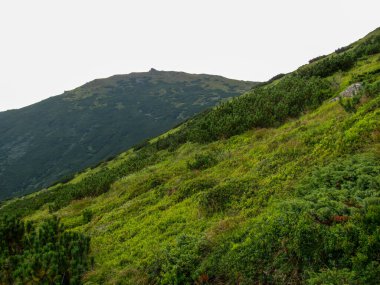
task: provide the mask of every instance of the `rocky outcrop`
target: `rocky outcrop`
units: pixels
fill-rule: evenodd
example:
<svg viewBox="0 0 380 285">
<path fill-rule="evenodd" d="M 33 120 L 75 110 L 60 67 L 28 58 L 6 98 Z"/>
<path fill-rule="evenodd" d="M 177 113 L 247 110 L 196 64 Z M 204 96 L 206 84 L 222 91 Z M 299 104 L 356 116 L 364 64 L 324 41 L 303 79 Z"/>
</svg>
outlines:
<svg viewBox="0 0 380 285">
<path fill-rule="evenodd" d="M 346 89 L 339 94 L 340 95 L 336 97 L 332 99 L 331 98 L 331 102 L 337 101 L 341 99 L 342 98 L 351 98 L 358 94 L 362 88 L 362 83 L 358 82 L 359 83 L 355 83 L 346 88 Z"/>
</svg>

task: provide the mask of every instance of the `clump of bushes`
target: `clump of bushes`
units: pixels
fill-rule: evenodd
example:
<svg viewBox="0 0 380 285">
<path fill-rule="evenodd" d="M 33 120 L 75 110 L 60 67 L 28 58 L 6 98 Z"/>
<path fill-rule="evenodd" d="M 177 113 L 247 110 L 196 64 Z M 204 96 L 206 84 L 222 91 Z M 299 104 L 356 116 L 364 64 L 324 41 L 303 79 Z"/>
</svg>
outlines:
<svg viewBox="0 0 380 285">
<path fill-rule="evenodd" d="M 320 55 L 322 56 L 318 56 L 314 58 L 309 60 L 309 64 L 320 60 L 327 57 L 326 55 Z"/>
<path fill-rule="evenodd" d="M 174 244 L 159 253 L 154 261 L 148 267 L 151 274 L 151 283 L 170 284 L 208 284 L 206 283 L 197 283 L 208 278 L 197 272 L 197 267 L 210 249 L 210 245 L 205 238 L 192 235 L 183 234 L 177 237 Z"/>
<path fill-rule="evenodd" d="M 193 170 L 203 170 L 211 167 L 217 164 L 218 161 L 215 153 L 207 152 L 209 153 L 206 153 L 196 154 L 193 160 L 188 162 L 187 161 L 187 165 L 188 169 Z"/>
<path fill-rule="evenodd" d="M 279 74 L 278 74 L 272 77 L 272 78 L 268 80 L 268 82 L 272 82 L 279 79 L 284 77 L 286 74 L 282 73 L 281 73 Z"/>
<path fill-rule="evenodd" d="M 0 284 L 28 284 L 33 280 L 34 284 L 81 284 L 81 277 L 85 271 L 89 268 L 91 261 L 89 258 L 89 247 L 90 239 L 82 234 L 71 232 L 67 232 L 64 227 L 60 222 L 58 218 L 50 218 L 37 227 L 30 222 L 24 222 L 16 218 L 4 217 L 0 219 Z"/>
<path fill-rule="evenodd" d="M 230 137 L 241 133 L 252 128 L 259 127 L 273 127 L 279 125 L 288 118 L 297 116 L 308 109 L 315 108 L 328 97 L 329 83 L 321 79 L 315 78 L 307 79 L 297 76 L 290 76 L 284 78 L 275 85 L 255 89 L 250 93 L 228 102 L 223 103 L 213 110 L 205 114 L 196 120 L 189 122 L 188 127 L 186 129 L 188 140 L 200 143 L 204 143 Z"/>
<path fill-rule="evenodd" d="M 86 224 L 90 222 L 92 220 L 93 214 L 92 210 L 88 209 L 85 209 L 82 213 L 83 222 Z"/>
<path fill-rule="evenodd" d="M 347 45 L 349 46 L 342 47 L 335 50 L 336 55 L 337 54 L 342 53 L 352 48 L 352 45 Z"/>
<path fill-rule="evenodd" d="M 298 69 L 297 72 L 300 76 L 305 77 L 311 77 L 316 76 L 321 77 L 325 77 L 329 76 L 338 71 L 346 71 L 353 67 L 357 60 L 362 57 L 375 54 L 380 52 L 380 36 L 372 36 L 367 39 L 354 48 L 349 47 L 345 47 L 337 50 L 335 54 L 326 58 L 317 61 L 314 65 L 310 65 L 304 66 Z"/>
<path fill-rule="evenodd" d="M 216 181 L 206 178 L 196 178 L 194 179 L 189 181 L 181 185 L 176 192 L 176 195 L 177 201 L 181 201 L 197 193 L 211 189 L 216 185 Z"/>
<path fill-rule="evenodd" d="M 251 181 L 241 181 L 233 179 L 223 184 L 214 187 L 203 192 L 197 197 L 198 201 L 198 205 L 201 212 L 205 213 L 207 215 L 211 215 L 218 212 L 222 212 L 226 210 L 230 207 L 234 200 L 238 200 L 243 194 L 253 194 L 254 186 Z"/>
</svg>

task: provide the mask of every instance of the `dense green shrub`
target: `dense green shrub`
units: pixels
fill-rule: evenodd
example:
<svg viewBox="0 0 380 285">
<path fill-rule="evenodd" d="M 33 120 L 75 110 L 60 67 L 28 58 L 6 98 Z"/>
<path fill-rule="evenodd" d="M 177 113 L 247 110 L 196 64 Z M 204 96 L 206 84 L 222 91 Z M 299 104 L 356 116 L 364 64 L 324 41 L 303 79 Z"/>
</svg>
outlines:
<svg viewBox="0 0 380 285">
<path fill-rule="evenodd" d="M 188 127 L 186 129 L 188 140 L 203 143 L 225 138 L 241 133 L 249 129 L 257 127 L 271 127 L 279 125 L 288 118 L 297 116 L 308 109 L 315 108 L 328 97 L 329 84 L 322 79 L 314 78 L 305 79 L 297 76 L 290 76 L 284 78 L 275 85 L 255 89 L 250 93 L 228 102 L 223 103 L 213 110 L 205 114 L 196 120 L 189 122 Z"/>
<path fill-rule="evenodd" d="M 205 284 L 197 282 L 201 281 L 196 270 L 198 265 L 209 249 L 208 242 L 203 238 L 185 234 L 177 237 L 174 244 L 166 249 L 158 255 L 156 260 L 153 262 L 154 266 L 150 266 L 150 271 L 152 283 L 163 284 Z"/>
<path fill-rule="evenodd" d="M 309 63 L 312 63 L 320 60 L 327 57 L 326 55 L 320 55 L 322 56 L 318 56 L 314 58 L 309 60 Z"/>
<path fill-rule="evenodd" d="M 370 37 L 360 44 L 354 49 L 354 52 L 357 58 L 368 55 L 372 55 L 380 52 L 380 35 L 378 35 Z"/>
<path fill-rule="evenodd" d="M 175 132 L 157 140 L 155 146 L 157 150 L 167 149 L 174 150 L 180 145 L 188 141 L 201 143 L 205 143 L 233 136 L 244 132 L 252 128 L 269 127 L 277 126 L 285 121 L 287 118 L 299 116 L 304 111 L 318 107 L 323 101 L 329 97 L 330 85 L 326 80 L 319 78 L 305 78 L 293 75 L 285 77 L 281 74 L 274 78 L 276 79 L 282 78 L 277 84 L 273 85 L 264 84 L 260 86 L 258 85 L 248 93 L 241 96 L 230 101 L 225 102 L 213 109 L 208 110 L 196 116 L 184 124 Z"/>
<path fill-rule="evenodd" d="M 89 267 L 89 238 L 81 234 L 72 232 L 67 232 L 57 218 L 52 218 L 44 222 L 38 227 L 29 222 L 24 223 L 20 219 L 4 217 L 0 219 L 0 284 L 81 284 L 81 276 Z"/>
<path fill-rule="evenodd" d="M 352 113 L 356 112 L 356 108 L 357 106 L 360 102 L 360 98 L 361 98 L 363 93 L 358 93 L 360 94 L 355 94 L 355 96 L 351 98 L 339 98 L 339 104 L 343 107 L 346 112 L 350 112 Z"/>
<path fill-rule="evenodd" d="M 187 167 L 191 170 L 203 170 L 213 166 L 218 163 L 217 162 L 216 153 L 209 153 L 211 152 L 207 153 L 196 154 L 193 160 L 188 162 L 187 163 Z"/>
<path fill-rule="evenodd" d="M 353 74 L 351 80 L 350 79 L 350 84 L 356 83 L 358 82 L 367 83 L 371 83 L 376 82 L 380 73 L 380 68 L 376 68 L 378 69 L 373 70 L 358 74 Z"/>
<path fill-rule="evenodd" d="M 338 71 L 345 71 L 350 69 L 354 65 L 356 61 L 356 56 L 352 53 L 347 52 L 342 54 L 334 55 L 330 56 L 322 60 L 320 60 L 311 65 L 308 65 L 300 68 L 297 72 L 300 76 L 305 77 L 310 77 L 315 76 L 322 77 L 326 77 Z"/>
<path fill-rule="evenodd" d="M 211 215 L 218 212 L 222 212 L 228 209 L 232 202 L 238 199 L 244 194 L 253 194 L 254 187 L 252 181 L 241 181 L 233 179 L 220 185 L 218 185 L 203 192 L 197 197 L 198 201 L 198 205 L 201 211 L 207 215 Z"/>
<path fill-rule="evenodd" d="M 195 178 L 180 185 L 177 190 L 175 194 L 176 196 L 178 201 L 181 201 L 197 193 L 204 191 L 206 191 L 214 187 L 216 183 L 214 180 L 205 178 Z"/>
<path fill-rule="evenodd" d="M 339 48 L 335 50 L 335 53 L 340 54 L 338 53 L 342 53 L 352 48 L 352 45 L 347 45 L 349 46 L 346 46 Z"/>
<path fill-rule="evenodd" d="M 380 95 L 380 81 L 377 81 L 371 84 L 366 84 L 364 90 L 364 94 L 369 97 L 374 97 Z"/>
<path fill-rule="evenodd" d="M 173 150 L 186 141 L 204 143 L 230 137 L 256 127 L 272 127 L 283 123 L 287 118 L 299 116 L 304 111 L 318 107 L 323 101 L 329 97 L 330 87 L 328 82 L 322 78 L 329 76 L 338 71 L 345 71 L 351 68 L 360 57 L 377 53 L 380 49 L 380 36 L 373 36 L 351 49 L 344 51 L 339 51 L 337 54 L 319 59 L 311 64 L 301 67 L 292 75 L 285 77 L 281 74 L 264 83 L 256 85 L 249 93 L 224 103 L 213 109 L 201 113 L 181 126 L 178 131 L 158 140 L 155 145 L 158 150 L 165 149 Z M 270 85 L 271 82 L 281 78 L 278 84 Z"/>
<path fill-rule="evenodd" d="M 286 74 L 282 73 L 281 73 L 279 74 L 278 74 L 269 79 L 268 82 L 272 82 L 279 79 L 284 77 Z"/>
<path fill-rule="evenodd" d="M 93 212 L 89 209 L 84 209 L 82 213 L 83 221 L 85 224 L 90 222 L 91 221 L 93 216 Z"/>
<path fill-rule="evenodd" d="M 303 77 L 313 77 L 311 76 L 325 77 L 329 76 L 338 71 L 346 71 L 353 67 L 357 60 L 362 57 L 375 54 L 380 52 L 380 36 L 372 36 L 367 39 L 354 48 L 350 49 L 342 48 L 344 50 L 338 49 L 335 54 L 320 60 L 312 64 L 304 66 L 298 69 L 296 73 Z"/>
<path fill-rule="evenodd" d="M 137 144 L 131 147 L 134 151 L 136 151 L 141 149 L 149 145 L 150 144 L 150 140 L 148 139 L 146 139 Z"/>
</svg>

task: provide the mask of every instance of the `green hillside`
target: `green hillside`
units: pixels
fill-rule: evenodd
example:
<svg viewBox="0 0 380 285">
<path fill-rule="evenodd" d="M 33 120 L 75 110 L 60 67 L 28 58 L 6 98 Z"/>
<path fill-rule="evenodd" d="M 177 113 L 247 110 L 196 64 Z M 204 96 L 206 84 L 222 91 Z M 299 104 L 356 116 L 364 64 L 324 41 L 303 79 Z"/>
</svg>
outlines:
<svg viewBox="0 0 380 285">
<path fill-rule="evenodd" d="M 380 28 L 362 39 L 329 55 L 314 60 L 290 74 L 279 76 L 230 101 L 208 110 L 167 133 L 118 156 L 113 160 L 78 174 L 73 180 L 19 199 L 4 202 L 0 209 L 0 239 L 17 241 L 0 243 L 1 283 L 58 284 L 63 280 L 68 284 L 205 284 L 378 284 L 380 267 Z M 352 84 L 361 82 L 361 87 L 347 97 L 335 100 L 343 91 L 352 90 Z M 42 246 L 47 230 L 55 237 L 50 247 Z M 29 243 L 30 237 L 37 242 L 35 247 Z M 44 262 L 36 262 L 38 256 L 44 256 Z M 63 232 L 72 236 L 63 240 Z M 58 230 L 59 223 L 67 228 Z M 90 237 L 89 250 L 85 241 Z"/>
<path fill-rule="evenodd" d="M 187 74 L 180 72 L 165 72 L 152 69 L 150 72 L 134 73 L 95 80 L 73 90 L 24 108 L 0 113 L 0 200 L 14 196 L 19 196 L 45 187 L 60 179 L 68 180 L 71 175 L 86 167 L 94 165 L 115 155 L 146 139 L 161 134 L 179 123 L 225 99 L 236 96 L 251 88 L 255 83 L 227 79 L 219 76 Z"/>
</svg>

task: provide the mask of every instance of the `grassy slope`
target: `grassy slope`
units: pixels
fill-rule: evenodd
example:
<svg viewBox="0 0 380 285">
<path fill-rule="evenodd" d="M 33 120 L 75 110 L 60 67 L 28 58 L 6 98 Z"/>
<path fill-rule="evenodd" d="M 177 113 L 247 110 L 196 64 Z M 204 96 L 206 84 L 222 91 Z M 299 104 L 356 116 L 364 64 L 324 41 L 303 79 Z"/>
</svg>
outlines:
<svg viewBox="0 0 380 285">
<path fill-rule="evenodd" d="M 286 243 L 293 238 L 285 235 L 281 240 L 281 230 L 272 232 L 268 227 L 280 221 L 280 225 L 297 224 L 298 218 L 294 216 L 281 216 L 295 205 L 309 205 L 304 197 L 299 195 L 299 185 L 316 170 L 342 159 L 359 156 L 367 162 L 374 158 L 378 166 L 380 155 L 380 96 L 373 98 L 363 98 L 356 113 L 348 113 L 336 102 L 326 102 L 317 109 L 298 118 L 290 120 L 278 128 L 267 128 L 253 129 L 240 135 L 207 144 L 186 143 L 172 152 L 165 150 L 159 151 L 159 162 L 127 176 L 114 183 L 108 192 L 97 197 L 80 199 L 52 214 L 60 216 L 64 224 L 74 231 L 84 232 L 91 236 L 91 246 L 96 266 L 83 277 L 87 284 L 145 284 L 159 281 L 163 284 L 182 283 L 173 277 L 181 272 L 189 278 L 205 284 L 209 277 L 211 282 L 250 284 L 259 277 L 252 276 L 243 268 L 254 268 L 254 252 L 249 252 L 253 242 L 257 245 L 264 241 L 276 243 L 280 239 L 284 251 L 292 247 Z M 335 96 L 359 75 L 380 68 L 380 56 L 376 54 L 361 60 L 348 72 L 340 72 L 330 76 L 329 80 L 337 85 Z M 301 278 L 309 278 L 310 284 L 315 276 L 311 273 L 306 276 L 294 269 L 278 268 L 274 271 L 265 271 L 260 276 L 262 282 L 299 283 Z M 355 225 L 354 215 L 351 222 L 325 225 L 309 218 L 316 232 L 346 230 Z M 189 164 L 193 163 L 197 156 L 202 154 L 214 157 L 217 162 L 207 168 L 199 170 L 189 169 Z M 39 221 L 50 215 L 47 205 L 24 219 Z M 103 166 L 112 168 L 134 154 L 132 150 Z M 83 221 L 83 209 L 90 209 L 94 215 L 89 223 Z M 100 169 L 93 169 L 75 177 L 77 182 Z M 267 248 L 267 254 L 275 264 L 282 251 L 272 254 Z M 335 276 L 347 277 L 345 271 L 338 271 Z M 282 263 L 297 267 L 290 259 Z M 222 194 L 220 200 L 216 194 L 213 200 L 212 192 Z M 372 193 L 374 197 L 379 197 L 379 193 Z M 354 211 L 354 205 L 348 209 Z M 298 232 L 289 232 L 297 236 Z M 262 247 L 271 247 L 264 243 Z M 291 217 L 289 221 L 281 220 Z M 249 263 L 251 255 L 253 264 Z"/>
</svg>

